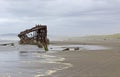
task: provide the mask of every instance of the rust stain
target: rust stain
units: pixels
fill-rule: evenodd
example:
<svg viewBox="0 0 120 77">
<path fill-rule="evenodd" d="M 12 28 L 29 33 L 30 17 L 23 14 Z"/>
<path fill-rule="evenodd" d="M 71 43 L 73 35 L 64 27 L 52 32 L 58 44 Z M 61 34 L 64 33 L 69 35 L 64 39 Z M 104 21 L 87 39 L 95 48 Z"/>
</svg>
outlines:
<svg viewBox="0 0 120 77">
<path fill-rule="evenodd" d="M 28 29 L 24 31 L 20 32 L 20 34 L 18 34 L 18 36 L 20 39 L 19 43 L 22 44 L 31 44 L 38 45 L 38 47 L 43 47 L 47 52 L 48 50 L 48 45 L 49 41 L 47 37 L 47 26 L 45 25 L 38 25 L 40 24 L 37 25 L 34 27 L 30 29 Z"/>
</svg>

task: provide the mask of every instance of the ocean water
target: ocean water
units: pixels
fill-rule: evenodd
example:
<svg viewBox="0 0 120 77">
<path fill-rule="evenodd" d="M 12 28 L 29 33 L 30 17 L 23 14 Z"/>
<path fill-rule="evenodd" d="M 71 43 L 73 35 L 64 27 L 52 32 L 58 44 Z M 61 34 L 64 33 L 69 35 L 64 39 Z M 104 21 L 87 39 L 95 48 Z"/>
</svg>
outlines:
<svg viewBox="0 0 120 77">
<path fill-rule="evenodd" d="M 18 39 L 17 35 L 12 36 L 8 35 L 9 36 L 4 35 L 2 36 L 1 34 L 0 39 L 1 40 L 19 40 L 19 37 Z"/>
<path fill-rule="evenodd" d="M 65 63 L 61 62 L 65 60 L 66 59 L 61 57 L 49 55 L 45 54 L 47 53 L 30 52 L 22 53 L 19 51 L 3 51 L 5 52 L 0 52 L 0 77 L 38 77 L 50 75 L 53 73 L 58 72 L 56 71 L 62 70 L 68 68 L 72 66 L 70 63 Z"/>
</svg>

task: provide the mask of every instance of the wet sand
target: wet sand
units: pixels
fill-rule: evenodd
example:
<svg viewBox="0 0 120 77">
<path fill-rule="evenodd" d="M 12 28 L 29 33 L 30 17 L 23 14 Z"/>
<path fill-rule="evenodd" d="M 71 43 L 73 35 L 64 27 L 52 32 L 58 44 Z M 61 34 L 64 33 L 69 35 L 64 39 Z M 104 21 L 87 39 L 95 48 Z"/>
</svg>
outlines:
<svg viewBox="0 0 120 77">
<path fill-rule="evenodd" d="M 44 52 L 42 48 L 38 48 L 37 46 L 33 45 L 20 45 L 16 42 L 18 41 L 1 41 L 0 44 L 1 45 L 0 48 L 0 77 L 38 77 L 50 75 L 60 70 L 63 70 L 68 68 L 72 66 L 71 65 L 70 63 L 63 62 L 61 62 L 65 60 L 65 58 L 52 55 L 50 55 Z M 9 43 L 12 43 L 10 42 L 14 43 L 14 47 L 13 45 L 9 45 Z"/>
<path fill-rule="evenodd" d="M 120 40 L 116 39 L 105 40 L 103 39 L 82 39 L 77 38 L 75 41 L 75 39 L 71 39 L 63 41 L 52 41 L 51 44 L 54 45 L 58 46 L 65 45 L 79 45 L 77 44 L 84 45 L 98 45 L 103 46 L 108 48 L 110 49 L 94 50 L 90 50 L 84 49 L 86 50 L 68 51 L 62 51 L 55 53 L 53 51 L 49 51 L 46 53 L 41 53 L 37 51 L 40 50 L 35 48 L 32 46 L 25 46 L 27 47 L 22 46 L 22 50 L 25 50 L 21 52 L 20 51 L 21 46 L 16 46 L 16 42 L 15 45 L 15 47 L 5 46 L 0 46 L 0 52 L 6 51 L 5 53 L 9 52 L 13 52 L 9 54 L 12 54 L 15 50 L 15 53 L 19 53 L 20 54 L 18 58 L 18 55 L 16 60 L 14 57 L 15 56 L 11 56 L 11 59 L 9 57 L 8 59 L 13 60 L 15 60 L 14 62 L 11 61 L 4 61 L 5 56 L 2 57 L 4 58 L 0 57 L 2 61 L 1 62 L 0 66 L 4 68 L 0 69 L 0 75 L 3 77 L 42 77 L 40 76 L 49 77 L 120 77 Z M 18 64 L 15 67 L 16 67 L 15 69 L 13 63 L 14 64 Z M 32 52 L 31 50 L 30 48 L 32 48 Z M 7 73 L 4 72 L 8 71 L 7 72 Z M 17 59 L 17 63 L 16 61 Z M 40 71 L 41 69 L 41 73 Z M 11 50 L 13 51 L 10 51 Z M 17 51 L 19 52 L 16 52 Z M 6 59 L 7 60 L 7 57 Z M 7 63 L 9 64 L 6 64 Z M 16 73 L 17 72 L 19 73 Z"/>
<path fill-rule="evenodd" d="M 116 39 L 104 40 L 105 39 L 97 40 L 98 39 L 94 40 L 82 40 L 82 41 L 78 39 L 79 40 L 73 41 L 74 40 L 63 41 L 65 42 L 59 41 L 61 42 L 55 41 L 51 43 L 54 44 L 60 45 L 69 44 L 83 44 L 88 45 L 86 44 L 91 45 L 101 45 L 107 47 L 111 48 L 110 49 L 104 50 L 88 50 L 72 51 L 68 51 L 60 52 L 56 54 L 55 52 L 54 55 L 59 56 L 66 58 L 65 62 L 70 63 L 73 65 L 72 67 L 61 71 L 59 71 L 49 76 L 44 76 L 47 77 L 120 77 L 120 72 L 119 74 L 120 70 L 120 40 Z"/>
</svg>

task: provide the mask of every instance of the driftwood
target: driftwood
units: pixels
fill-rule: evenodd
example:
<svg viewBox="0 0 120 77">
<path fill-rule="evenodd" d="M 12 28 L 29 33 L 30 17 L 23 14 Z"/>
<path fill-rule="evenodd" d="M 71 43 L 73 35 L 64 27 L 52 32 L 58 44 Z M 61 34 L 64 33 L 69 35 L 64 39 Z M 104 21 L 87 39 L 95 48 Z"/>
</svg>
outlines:
<svg viewBox="0 0 120 77">
<path fill-rule="evenodd" d="M 48 46 L 47 46 L 49 42 L 49 40 L 47 38 L 47 26 L 45 25 L 36 25 L 36 26 L 30 29 L 28 29 L 24 31 L 20 32 L 20 34 L 18 34 L 19 39 L 20 37 L 20 42 L 18 43 L 23 44 L 31 44 L 38 45 L 38 47 L 44 47 L 45 50 L 48 51 Z"/>
</svg>

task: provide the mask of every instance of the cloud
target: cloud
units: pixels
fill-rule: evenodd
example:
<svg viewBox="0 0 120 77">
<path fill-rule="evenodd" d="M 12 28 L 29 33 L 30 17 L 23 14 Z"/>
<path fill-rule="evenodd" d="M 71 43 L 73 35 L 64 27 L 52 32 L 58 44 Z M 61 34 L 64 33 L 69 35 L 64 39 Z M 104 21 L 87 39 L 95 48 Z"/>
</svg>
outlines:
<svg viewBox="0 0 120 77">
<path fill-rule="evenodd" d="M 113 32 L 115 31 L 111 30 L 113 27 L 119 29 L 120 29 L 118 26 L 120 24 L 119 19 L 120 21 L 120 0 L 0 0 L 0 5 L 1 5 L 0 9 L 1 15 L 0 13 L 0 30 L 2 29 L 1 27 L 4 26 L 8 27 L 9 26 L 11 25 L 15 27 L 12 30 L 12 31 L 17 32 L 23 29 L 32 27 L 34 25 L 39 23 L 48 25 L 49 31 L 52 35 L 56 31 L 58 32 L 55 34 L 59 34 L 62 32 L 67 31 L 69 32 L 65 34 L 72 33 L 76 33 L 80 34 L 84 33 L 84 31 L 88 30 L 88 35 L 90 30 L 91 31 L 96 29 L 101 31 L 104 28 L 108 28 L 109 30 L 104 32 Z M 72 30 L 72 31 L 69 30 L 73 29 Z M 15 30 L 18 29 L 20 30 Z M 56 30 L 59 29 L 61 30 Z M 117 29 L 116 32 L 118 31 Z M 83 32 L 80 32 L 81 31 Z"/>
</svg>

